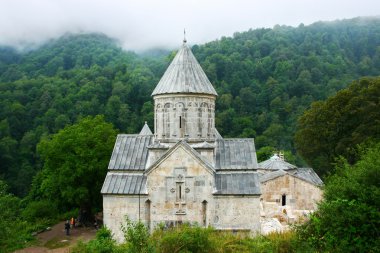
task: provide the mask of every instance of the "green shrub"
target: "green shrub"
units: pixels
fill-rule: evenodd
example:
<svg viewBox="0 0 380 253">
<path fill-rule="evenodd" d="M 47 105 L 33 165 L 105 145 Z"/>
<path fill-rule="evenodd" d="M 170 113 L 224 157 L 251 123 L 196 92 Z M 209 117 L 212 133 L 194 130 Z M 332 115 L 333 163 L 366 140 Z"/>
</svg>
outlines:
<svg viewBox="0 0 380 253">
<path fill-rule="evenodd" d="M 298 228 L 298 233 L 301 239 L 306 240 L 311 244 L 323 251 L 346 252 L 377 252 L 380 247 L 380 233 L 378 228 L 380 227 L 380 185 L 379 181 L 380 169 L 380 143 L 379 142 L 362 154 L 362 158 L 354 165 L 350 165 L 347 163 L 338 164 L 336 173 L 330 177 L 326 184 L 324 193 L 325 199 L 319 206 L 318 211 L 311 215 L 310 221 Z"/>
<path fill-rule="evenodd" d="M 152 252 L 157 253 L 178 252 L 185 253 L 189 252 L 196 253 L 223 253 L 248 253 L 252 252 L 265 253 L 279 253 L 292 252 L 299 253 L 315 252 L 317 251 L 302 241 L 298 240 L 296 232 L 291 231 L 280 233 L 273 233 L 266 236 L 259 235 L 251 238 L 247 235 L 235 235 L 231 233 L 217 231 L 212 228 L 204 228 L 196 226 L 184 225 L 166 230 L 162 227 L 158 227 L 150 236 L 148 230 L 142 222 L 132 222 L 128 218 L 126 224 L 123 228 L 125 234 L 126 244 L 117 245 L 113 239 L 110 230 L 103 228 L 98 231 L 95 239 L 87 243 L 79 242 L 72 252 L 77 253 L 137 253 Z"/>
<path fill-rule="evenodd" d="M 116 244 L 115 240 L 112 239 L 112 234 L 110 230 L 104 227 L 97 231 L 96 237 L 95 239 L 88 242 L 89 243 L 84 243 L 80 241 L 72 250 L 73 253 L 109 253 L 118 252 L 117 250 L 118 248 Z"/>
<path fill-rule="evenodd" d="M 64 213 L 60 215 L 60 220 L 64 220 L 71 219 L 71 217 L 77 218 L 79 213 L 79 209 L 77 208 L 73 208 L 75 209 L 71 209 L 71 210 Z"/>
<path fill-rule="evenodd" d="M 21 200 L 17 197 L 13 195 L 6 192 L 6 186 L 0 179 L 0 246 L 0 252 L 12 252 L 15 250 L 23 247 L 35 239 L 31 234 L 34 231 L 35 225 L 27 221 L 20 218 L 20 215 L 22 211 L 22 207 Z"/>
<path fill-rule="evenodd" d="M 197 226 L 193 227 L 185 224 L 179 227 L 171 229 L 166 231 L 162 234 L 160 239 L 156 245 L 158 252 L 195 252 L 199 253 L 206 252 L 215 252 L 215 244 L 212 238 L 212 234 L 214 230 L 210 228 L 202 228 Z M 158 232 L 152 237 L 158 237 Z"/>
<path fill-rule="evenodd" d="M 22 212 L 22 218 L 28 221 L 34 221 L 45 220 L 49 219 L 56 218 L 58 211 L 57 207 L 55 203 L 47 200 L 39 200 L 41 201 L 36 201 L 30 202 Z"/>
<path fill-rule="evenodd" d="M 123 225 L 122 226 L 122 232 L 123 230 L 125 240 L 129 250 L 128 252 L 135 253 L 144 253 L 153 252 L 153 247 L 149 240 L 150 236 L 148 228 L 140 221 L 135 222 L 131 221 L 126 215 L 125 219 L 127 224 Z"/>
</svg>

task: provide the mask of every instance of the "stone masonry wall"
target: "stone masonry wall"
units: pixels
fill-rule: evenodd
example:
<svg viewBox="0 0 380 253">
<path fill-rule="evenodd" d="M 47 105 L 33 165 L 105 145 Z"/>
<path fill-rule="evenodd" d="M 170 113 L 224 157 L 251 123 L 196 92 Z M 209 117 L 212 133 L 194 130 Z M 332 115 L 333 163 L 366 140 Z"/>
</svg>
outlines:
<svg viewBox="0 0 380 253">
<path fill-rule="evenodd" d="M 163 142 L 170 142 L 178 140 L 182 138 L 188 138 L 189 141 L 197 141 L 214 139 L 214 135 L 213 130 L 215 126 L 215 96 L 207 95 L 188 95 L 184 94 L 176 95 L 170 94 L 172 95 L 162 95 L 154 97 L 155 111 L 155 135 L 157 139 Z"/>
<path fill-rule="evenodd" d="M 215 198 L 215 205 L 213 221 L 212 226 L 218 229 L 237 230 L 250 230 L 251 234 L 260 233 L 260 203 L 259 196 L 219 196 Z"/>
<path fill-rule="evenodd" d="M 151 202 L 151 227 L 154 228 L 157 224 L 162 223 L 168 226 L 172 226 L 182 222 L 198 223 L 200 225 L 206 225 L 210 224 L 213 205 L 213 197 L 212 195 L 214 183 L 214 177 L 211 171 L 205 167 L 191 155 L 189 151 L 184 148 L 179 146 L 168 158 L 151 171 L 148 175 L 147 183 L 149 195 L 149 199 Z"/>
<path fill-rule="evenodd" d="M 282 206 L 282 195 L 285 194 L 286 196 L 286 204 L 285 208 L 287 208 L 291 211 L 302 210 L 316 210 L 317 204 L 322 198 L 322 190 L 318 187 L 310 183 L 292 176 L 286 175 L 261 183 L 261 187 L 264 210 L 267 216 L 277 212 Z"/>
<path fill-rule="evenodd" d="M 130 219 L 135 221 L 139 219 L 139 196 L 131 196 L 123 195 L 125 196 L 109 195 L 103 195 L 103 215 L 104 225 L 111 230 L 114 235 L 114 238 L 119 242 L 124 241 L 124 237 L 121 228 L 121 224 L 125 224 L 125 215 L 127 215 Z M 144 205 L 146 198 L 145 196 L 140 196 L 140 218 L 144 218 Z"/>
<path fill-rule="evenodd" d="M 124 218 L 126 214 L 131 220 L 136 221 L 139 219 L 139 210 L 140 208 L 140 219 L 152 230 L 159 224 L 163 224 L 169 227 L 174 226 L 180 223 L 188 222 L 192 224 L 196 223 L 201 226 L 207 226 L 211 225 L 218 229 L 246 230 L 252 232 L 260 232 L 260 209 L 259 196 L 216 196 L 212 194 L 215 190 L 214 173 L 208 168 L 189 151 L 185 147 L 180 145 L 164 160 L 156 167 L 147 173 L 147 187 L 148 195 L 141 195 L 139 209 L 139 196 L 131 196 L 103 195 L 104 224 L 111 229 L 114 234 L 115 239 L 119 242 L 123 242 L 123 234 L 121 230 L 121 224 L 125 222 Z"/>
</svg>

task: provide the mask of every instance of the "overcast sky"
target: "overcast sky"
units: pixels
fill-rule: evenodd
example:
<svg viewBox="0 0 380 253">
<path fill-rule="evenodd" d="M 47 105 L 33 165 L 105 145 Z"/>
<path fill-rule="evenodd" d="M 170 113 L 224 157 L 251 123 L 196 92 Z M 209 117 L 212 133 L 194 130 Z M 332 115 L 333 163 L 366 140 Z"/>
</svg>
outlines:
<svg viewBox="0 0 380 253">
<path fill-rule="evenodd" d="M 251 28 L 272 27 L 277 24 L 283 25 L 298 26 L 301 22 L 306 25 L 320 20 L 325 21 L 350 18 L 361 16 L 380 16 L 380 0 L 227 0 L 137 0 L 133 1 L 129 0 L 0 0 L 0 44 L 14 45 L 27 44 L 38 44 L 48 39 L 57 37 L 67 32 L 101 32 L 118 39 L 126 49 L 141 50 L 153 47 L 163 47 L 174 48 L 179 46 L 183 38 L 183 29 L 186 28 L 187 39 L 190 44 L 199 44 L 225 36 L 232 36 L 235 31 L 245 31 Z"/>
</svg>

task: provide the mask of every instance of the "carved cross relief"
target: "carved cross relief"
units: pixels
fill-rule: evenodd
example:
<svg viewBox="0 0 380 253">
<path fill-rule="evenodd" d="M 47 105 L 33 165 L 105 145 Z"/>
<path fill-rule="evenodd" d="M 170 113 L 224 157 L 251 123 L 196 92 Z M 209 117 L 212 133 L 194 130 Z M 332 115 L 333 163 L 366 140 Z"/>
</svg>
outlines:
<svg viewBox="0 0 380 253">
<path fill-rule="evenodd" d="M 179 168 L 174 168 L 173 175 L 166 178 L 167 184 L 166 183 L 167 191 L 166 201 L 174 202 L 174 205 L 176 209 L 175 213 L 181 215 L 186 215 L 186 201 L 192 201 L 192 195 L 193 177 L 187 177 L 187 171 L 185 167 L 181 167 Z"/>
</svg>

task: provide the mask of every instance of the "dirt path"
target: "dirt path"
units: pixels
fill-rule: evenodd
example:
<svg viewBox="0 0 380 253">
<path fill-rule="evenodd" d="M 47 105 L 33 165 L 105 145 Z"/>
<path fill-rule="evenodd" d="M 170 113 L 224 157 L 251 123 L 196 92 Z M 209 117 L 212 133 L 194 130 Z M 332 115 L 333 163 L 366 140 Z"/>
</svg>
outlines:
<svg viewBox="0 0 380 253">
<path fill-rule="evenodd" d="M 91 240 L 95 237 L 96 231 L 94 228 L 75 228 L 70 230 L 70 235 L 66 236 L 64 228 L 64 222 L 60 222 L 52 227 L 50 231 L 46 231 L 41 233 L 37 235 L 38 242 L 37 246 L 30 247 L 23 249 L 15 251 L 15 253 L 70 253 L 70 248 L 74 246 L 78 240 L 87 241 Z"/>
</svg>

